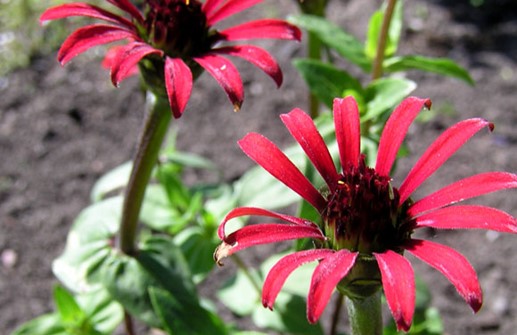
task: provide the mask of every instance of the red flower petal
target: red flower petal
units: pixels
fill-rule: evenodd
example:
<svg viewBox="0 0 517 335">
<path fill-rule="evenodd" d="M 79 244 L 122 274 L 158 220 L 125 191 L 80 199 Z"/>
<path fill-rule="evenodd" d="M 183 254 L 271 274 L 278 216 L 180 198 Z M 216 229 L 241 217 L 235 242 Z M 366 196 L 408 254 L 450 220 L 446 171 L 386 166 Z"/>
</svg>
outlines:
<svg viewBox="0 0 517 335">
<path fill-rule="evenodd" d="M 282 83 L 283 78 L 281 70 L 278 64 L 272 56 L 268 52 L 261 48 L 249 45 L 239 45 L 235 46 L 231 46 L 214 49 L 211 51 L 215 53 L 220 53 L 242 58 L 256 66 L 262 70 L 274 80 L 279 88 Z"/>
<path fill-rule="evenodd" d="M 111 73 L 111 78 L 113 85 L 118 86 L 120 82 L 130 76 L 135 67 L 141 59 L 150 54 L 154 54 L 163 55 L 163 51 L 154 48 L 142 42 L 132 42 L 121 47 L 118 51 L 112 62 Z"/>
<path fill-rule="evenodd" d="M 96 6 L 84 3 L 71 3 L 57 6 L 47 9 L 40 17 L 40 23 L 43 23 L 44 21 L 60 19 L 75 16 L 81 16 L 95 18 L 123 25 L 133 30 L 135 27 L 132 22 L 127 19 Z"/>
<path fill-rule="evenodd" d="M 111 69 L 111 68 L 114 64 L 114 63 L 118 56 L 118 53 L 124 51 L 126 45 L 118 45 L 116 46 L 110 47 L 106 53 L 101 64 L 104 68 Z M 140 71 L 137 65 L 136 65 L 131 69 L 129 71 L 128 76 L 131 76 L 136 74 Z"/>
<path fill-rule="evenodd" d="M 131 15 L 134 18 L 140 23 L 144 22 L 144 19 L 141 13 L 136 6 L 132 4 L 130 0 L 106 0 L 110 3 Z"/>
<path fill-rule="evenodd" d="M 318 226 L 314 223 L 310 221 L 300 218 L 275 212 L 260 208 L 252 207 L 240 207 L 232 210 L 227 214 L 219 226 L 218 231 L 218 235 L 221 240 L 226 239 L 225 230 L 225 226 L 227 222 L 235 218 L 245 216 L 264 216 L 279 219 L 295 224 L 305 226 L 311 226 L 317 228 Z"/>
<path fill-rule="evenodd" d="M 315 269 L 312 277 L 310 289 L 307 301 L 307 318 L 310 323 L 316 323 L 323 312 L 336 286 L 342 278 L 348 274 L 353 265 L 358 254 L 357 252 L 352 253 L 346 249 L 342 249 L 324 258 Z"/>
<path fill-rule="evenodd" d="M 335 189 L 339 176 L 334 165 L 332 158 L 324 141 L 321 135 L 318 131 L 313 121 L 310 116 L 300 109 L 296 108 L 287 114 L 282 114 L 280 117 L 292 135 L 300 145 L 331 190 Z"/>
<path fill-rule="evenodd" d="M 264 0 L 228 0 L 227 2 L 216 10 L 210 13 L 204 12 L 207 16 L 207 25 L 211 26 L 220 21 L 230 16 L 254 6 L 263 1 Z"/>
<path fill-rule="evenodd" d="M 442 273 L 455 287 L 460 294 L 476 313 L 481 308 L 482 302 L 482 292 L 477 278 L 477 274 L 466 258 L 452 248 L 436 243 L 428 241 L 413 239 L 403 247 L 416 257 Z"/>
<path fill-rule="evenodd" d="M 202 9 L 206 16 L 209 17 L 211 16 L 216 9 L 218 9 L 219 6 L 227 0 L 206 0 L 203 4 Z"/>
<path fill-rule="evenodd" d="M 79 54 L 95 46 L 129 38 L 133 38 L 137 37 L 134 33 L 126 29 L 108 25 L 92 25 L 80 28 L 73 32 L 63 43 L 58 53 L 58 60 L 63 65 Z"/>
<path fill-rule="evenodd" d="M 255 133 L 250 133 L 238 142 L 242 150 L 253 160 L 267 171 L 273 176 L 297 193 L 306 200 L 313 206 L 321 212 L 326 206 L 326 201 L 318 191 L 300 171 L 276 145 L 262 135 Z"/>
<path fill-rule="evenodd" d="M 267 308 L 272 309 L 277 296 L 289 275 L 297 268 L 302 265 L 317 260 L 319 260 L 334 253 L 334 251 L 327 249 L 313 249 L 302 251 L 287 255 L 277 262 L 270 270 L 264 282 L 262 297 L 262 304 Z"/>
<path fill-rule="evenodd" d="M 232 40 L 253 39 L 294 39 L 300 41 L 301 39 L 301 31 L 296 27 L 282 20 L 272 19 L 262 19 L 241 24 L 224 30 L 220 32 L 222 39 L 230 41 Z"/>
<path fill-rule="evenodd" d="M 410 125 L 424 106 L 429 109 L 431 106 L 431 101 L 428 99 L 422 99 L 414 97 L 409 97 L 400 103 L 389 118 L 382 133 L 379 145 L 377 160 L 375 169 L 378 174 L 384 176 L 389 176 L 393 163 L 395 160 L 401 144 L 407 132 Z"/>
<path fill-rule="evenodd" d="M 517 233 L 517 220 L 509 214 L 503 211 L 490 207 L 469 205 L 463 206 L 455 206 L 443 208 L 437 210 L 421 216 L 416 219 L 417 224 L 417 228 L 424 227 L 429 227 L 439 229 L 482 229 L 491 230 L 509 233 Z"/>
<path fill-rule="evenodd" d="M 415 294 L 416 290 L 415 285 L 414 271 L 409 261 L 398 253 L 389 250 L 383 253 L 373 253 L 376 259 L 381 273 L 383 287 L 388 305 L 397 325 L 397 330 L 409 331 L 412 322 L 415 306 Z"/>
<path fill-rule="evenodd" d="M 242 80 L 237 69 L 229 60 L 214 54 L 207 54 L 197 57 L 193 59 L 212 75 L 227 94 L 234 107 L 234 111 L 238 111 L 242 104 L 244 97 Z"/>
<path fill-rule="evenodd" d="M 190 69 L 181 58 L 176 58 L 166 57 L 164 72 L 165 82 L 169 103 L 173 114 L 175 118 L 179 118 L 182 114 L 186 106 L 191 94 L 193 83 L 192 73 Z"/>
<path fill-rule="evenodd" d="M 402 184 L 399 189 L 400 197 L 400 203 L 403 203 L 418 186 L 419 186 L 432 174 L 470 138 L 481 129 L 488 126 L 492 130 L 494 125 L 487 121 L 478 118 L 464 120 L 458 123 L 449 128 L 436 139 L 417 162 L 408 175 Z"/>
<path fill-rule="evenodd" d="M 341 164 L 343 170 L 349 163 L 356 167 L 358 166 L 360 151 L 360 126 L 359 111 L 357 103 L 353 97 L 351 96 L 342 99 L 334 99 L 333 104 L 334 122 L 335 126 L 336 138 L 339 149 Z"/>
<path fill-rule="evenodd" d="M 228 235 L 215 251 L 214 258 L 219 265 L 222 259 L 229 256 L 236 252 L 252 246 L 271 243 L 304 238 L 309 238 L 322 240 L 326 239 L 318 227 L 296 225 L 296 224 L 263 223 L 246 226 Z"/>
<path fill-rule="evenodd" d="M 409 209 L 409 215 L 415 216 L 421 213 L 434 209 L 442 207 L 471 198 L 479 196 L 496 191 L 511 188 L 517 188 L 517 175 L 504 172 L 488 172 L 463 179 L 453 183 L 427 196 L 413 204 Z"/>
</svg>

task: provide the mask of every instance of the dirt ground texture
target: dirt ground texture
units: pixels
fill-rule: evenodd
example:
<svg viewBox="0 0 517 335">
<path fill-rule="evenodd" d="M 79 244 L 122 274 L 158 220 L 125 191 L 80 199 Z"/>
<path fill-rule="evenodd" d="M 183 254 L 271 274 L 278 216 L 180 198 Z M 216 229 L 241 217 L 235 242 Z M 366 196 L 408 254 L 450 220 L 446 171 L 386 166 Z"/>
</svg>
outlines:
<svg viewBox="0 0 517 335">
<path fill-rule="evenodd" d="M 89 202 L 89 193 L 95 180 L 105 172 L 130 158 L 133 152 L 142 121 L 143 101 L 136 78 L 123 83 L 119 90 L 110 86 L 108 72 L 100 68 L 100 52 L 81 56 L 62 69 L 53 56 L 34 59 L 29 68 L 16 71 L 0 79 L 0 211 L 0 335 L 8 334 L 22 323 L 40 314 L 52 310 L 51 293 L 55 280 L 51 271 L 51 261 L 62 252 L 67 232 L 74 218 Z M 461 119 L 480 116 L 496 124 L 493 134 L 480 132 L 438 171 L 416 194 L 415 199 L 455 180 L 484 171 L 517 171 L 517 4 L 512 0 L 487 0 L 484 6 L 475 9 L 468 1 L 408 1 L 405 12 L 406 24 L 399 53 L 450 57 L 468 69 L 476 82 L 476 87 L 435 75 L 411 72 L 406 75 L 419 84 L 414 95 L 433 99 L 433 109 L 442 112 L 430 122 L 414 124 L 406 141 L 413 154 L 399 162 L 395 182 L 399 183 L 419 156 L 441 131 Z M 250 131 L 260 132 L 283 146 L 292 142 L 277 116 L 295 107 L 306 108 L 306 87 L 290 63 L 290 58 L 304 56 L 304 43 L 266 41 L 262 43 L 279 61 L 284 71 L 284 85 L 277 91 L 272 81 L 250 65 L 236 61 L 245 83 L 246 98 L 241 112 L 235 114 L 225 95 L 210 76 L 204 75 L 195 83 L 193 96 L 183 117 L 178 121 L 180 149 L 204 155 L 220 165 L 226 180 L 236 179 L 253 164 L 237 147 L 236 141 Z M 433 303 L 443 315 L 446 334 L 454 335 L 477 334 L 515 334 L 517 320 L 517 236 L 475 231 L 426 231 L 426 237 L 454 247 L 469 259 L 477 271 L 484 293 L 484 307 L 475 316 L 443 276 L 415 259 L 410 260 L 433 293 Z M 328 11 L 330 19 L 360 38 L 364 37 L 368 18 L 381 1 L 331 0 Z M 282 15 L 296 10 L 293 1 L 268 1 L 236 19 Z M 517 216 L 517 196 L 515 190 L 491 194 L 473 202 L 495 207 Z M 229 269 L 216 269 L 217 275 Z M 344 65 L 353 72 L 353 67 Z"/>
</svg>

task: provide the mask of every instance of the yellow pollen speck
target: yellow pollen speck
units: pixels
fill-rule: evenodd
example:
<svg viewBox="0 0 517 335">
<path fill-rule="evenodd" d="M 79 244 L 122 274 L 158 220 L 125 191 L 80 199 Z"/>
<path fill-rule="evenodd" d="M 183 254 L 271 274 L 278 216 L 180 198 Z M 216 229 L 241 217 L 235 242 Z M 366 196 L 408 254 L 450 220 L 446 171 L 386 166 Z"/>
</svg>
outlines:
<svg viewBox="0 0 517 335">
<path fill-rule="evenodd" d="M 337 183 L 341 185 L 345 184 L 345 182 L 341 180 L 340 181 L 339 179 Z"/>
</svg>

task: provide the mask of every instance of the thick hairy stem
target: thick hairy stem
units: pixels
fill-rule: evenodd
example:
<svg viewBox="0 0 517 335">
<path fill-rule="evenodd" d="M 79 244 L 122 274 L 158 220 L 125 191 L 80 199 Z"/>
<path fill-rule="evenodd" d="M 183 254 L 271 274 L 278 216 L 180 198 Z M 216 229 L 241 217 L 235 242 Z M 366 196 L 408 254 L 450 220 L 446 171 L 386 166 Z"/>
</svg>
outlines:
<svg viewBox="0 0 517 335">
<path fill-rule="evenodd" d="M 383 64 L 386 46 L 388 38 L 389 30 L 393 15 L 397 0 L 388 0 L 387 7 L 385 11 L 381 28 L 380 35 L 378 41 L 377 51 L 372 72 L 372 80 L 375 80 L 381 77 L 383 73 Z"/>
<path fill-rule="evenodd" d="M 160 148 L 167 132 L 168 126 L 171 118 L 171 114 L 168 103 L 163 98 L 159 98 L 148 92 L 147 97 L 147 112 L 145 125 L 139 141 L 136 155 L 133 162 L 133 167 L 128 185 L 125 191 L 119 237 L 120 248 L 122 252 L 128 255 L 134 255 L 136 252 L 136 241 L 137 226 L 141 207 L 145 192 L 146 187 L 150 179 L 152 171 L 157 161 Z"/>
<path fill-rule="evenodd" d="M 383 333 L 381 298 L 381 290 L 379 290 L 375 293 L 367 298 L 347 298 L 346 300 L 352 335 L 382 335 Z"/>
</svg>

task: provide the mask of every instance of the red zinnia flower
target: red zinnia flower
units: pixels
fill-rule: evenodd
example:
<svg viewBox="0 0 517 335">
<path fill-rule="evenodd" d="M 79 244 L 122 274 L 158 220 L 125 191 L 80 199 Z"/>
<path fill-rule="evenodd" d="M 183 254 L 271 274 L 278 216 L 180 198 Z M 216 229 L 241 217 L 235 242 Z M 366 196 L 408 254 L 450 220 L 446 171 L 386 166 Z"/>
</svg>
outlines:
<svg viewBox="0 0 517 335">
<path fill-rule="evenodd" d="M 517 175 L 503 172 L 482 173 L 453 183 L 416 202 L 409 199 L 412 193 L 472 136 L 484 127 L 493 128 L 492 124 L 482 119 L 475 118 L 462 121 L 448 129 L 429 147 L 398 188 L 393 187 L 389 174 L 400 146 L 411 123 L 423 107 L 430 107 L 431 101 L 412 97 L 405 99 L 395 110 L 387 122 L 380 140 L 376 168 L 367 167 L 360 152 L 360 122 L 357 104 L 352 97 L 334 100 L 334 122 L 342 169 L 341 173 L 337 171 L 327 147 L 310 117 L 298 108 L 281 116 L 283 122 L 326 182 L 328 190 L 323 193 L 317 190 L 292 162 L 268 139 L 257 133 L 250 133 L 238 143 L 246 154 L 275 177 L 300 195 L 319 211 L 322 221 L 320 225 L 304 219 L 281 214 L 258 208 L 245 207 L 233 209 L 221 223 L 218 233 L 222 241 L 214 256 L 217 261 L 247 247 L 273 242 L 303 238 L 314 238 L 316 249 L 296 252 L 282 258 L 270 271 L 265 280 L 262 299 L 264 306 L 271 308 L 286 279 L 293 270 L 307 262 L 320 261 L 313 274 L 307 304 L 307 317 L 312 324 L 318 320 L 329 300 L 334 288 L 351 298 L 366 297 L 383 287 L 388 305 L 399 329 L 407 331 L 411 327 L 415 302 L 415 285 L 413 267 L 402 254 L 406 251 L 438 270 L 449 280 L 474 311 L 478 311 L 482 303 L 482 294 L 475 271 L 466 259 L 455 250 L 437 243 L 410 237 L 414 230 L 423 227 L 448 229 L 475 228 L 517 233 L 517 221 L 512 215 L 493 208 L 471 205 L 449 206 L 463 200 L 503 189 L 517 187 Z M 225 234 L 225 225 L 231 219 L 247 215 L 257 215 L 279 219 L 288 223 L 261 223 L 244 227 L 228 235 Z"/>
<path fill-rule="evenodd" d="M 261 2 L 263 0 L 206 0 L 203 4 L 197 0 L 146 0 L 146 10 L 144 14 L 128 0 L 106 0 L 110 3 L 129 15 L 129 19 L 87 3 L 73 3 L 56 6 L 45 11 L 40 18 L 41 22 L 75 16 L 90 17 L 107 21 L 109 24 L 93 24 L 78 29 L 65 40 L 58 53 L 58 59 L 63 65 L 79 54 L 94 46 L 127 39 L 127 44 L 113 50 L 106 62 L 111 68 L 111 80 L 115 86 L 134 72 L 135 66 L 139 65 L 147 85 L 155 91 L 168 97 L 172 112 L 176 118 L 180 117 L 190 97 L 193 80 L 204 69 L 212 75 L 226 92 L 236 111 L 240 108 L 244 97 L 242 80 L 235 66 L 220 54 L 239 57 L 255 65 L 271 77 L 279 87 L 282 81 L 282 73 L 277 63 L 267 51 L 258 47 L 249 45 L 237 45 L 221 47 L 213 47 L 221 42 L 248 39 L 300 39 L 301 34 L 298 28 L 284 21 L 275 19 L 265 19 L 248 22 L 219 31 L 211 28 L 216 23 Z"/>
</svg>

